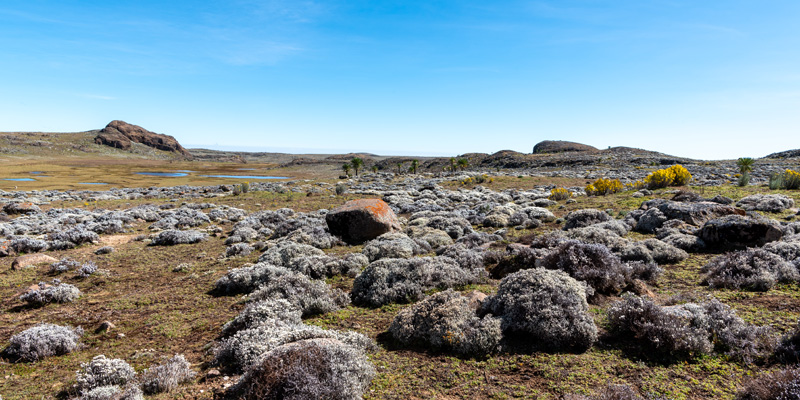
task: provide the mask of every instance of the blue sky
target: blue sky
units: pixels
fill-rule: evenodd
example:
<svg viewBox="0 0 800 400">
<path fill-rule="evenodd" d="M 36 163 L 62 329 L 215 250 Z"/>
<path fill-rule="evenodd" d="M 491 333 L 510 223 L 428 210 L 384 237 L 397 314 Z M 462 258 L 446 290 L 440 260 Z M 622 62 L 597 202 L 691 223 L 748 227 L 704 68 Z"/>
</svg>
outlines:
<svg viewBox="0 0 800 400">
<path fill-rule="evenodd" d="M 575 140 L 601 148 L 624 145 L 701 159 L 756 157 L 800 146 L 800 2 L 793 0 L 695 0 L 429 1 L 425 2 L 265 0 L 199 1 L 54 1 L 0 2 L 0 131 L 75 131 L 98 129 L 117 118 L 169 135 L 190 146 L 228 146 L 260 150 L 333 152 L 368 151 L 383 154 L 453 155 L 468 152 L 493 152 L 506 149 L 529 153 L 535 143 L 546 139 Z"/>
</svg>

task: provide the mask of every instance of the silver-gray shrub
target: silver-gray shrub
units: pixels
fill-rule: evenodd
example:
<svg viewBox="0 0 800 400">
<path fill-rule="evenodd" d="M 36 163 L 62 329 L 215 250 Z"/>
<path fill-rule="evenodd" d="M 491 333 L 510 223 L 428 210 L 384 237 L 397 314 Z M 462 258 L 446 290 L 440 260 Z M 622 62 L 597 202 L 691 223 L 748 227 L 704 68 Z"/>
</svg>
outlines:
<svg viewBox="0 0 800 400">
<path fill-rule="evenodd" d="M 119 359 L 108 358 L 104 355 L 96 355 L 89 363 L 81 363 L 81 370 L 77 371 L 76 378 L 75 389 L 80 392 L 84 392 L 98 387 L 109 386 L 123 386 L 130 382 L 133 382 L 136 376 L 136 372 L 126 361 Z"/>
<path fill-rule="evenodd" d="M 38 284 L 39 288 L 31 290 L 20 296 L 20 300 L 34 306 L 39 306 L 50 303 L 65 303 L 72 302 L 81 296 L 80 290 L 73 285 L 54 280 L 53 285 L 49 285 L 44 282 Z"/>
<path fill-rule="evenodd" d="M 422 257 L 407 259 L 383 259 L 373 262 L 355 279 L 351 293 L 351 297 L 354 304 L 376 307 L 391 303 L 405 303 L 419 300 L 427 290 L 452 288 L 482 281 L 482 276 L 477 275 L 472 271 L 460 267 L 456 261 L 448 257 Z"/>
<path fill-rule="evenodd" d="M 799 258 L 800 258 L 800 242 L 796 241 L 777 241 L 766 244 L 763 248 L 766 251 L 770 252 L 779 256 L 785 260 L 791 262 Z"/>
<path fill-rule="evenodd" d="M 606 295 L 615 295 L 621 293 L 630 281 L 630 269 L 614 254 L 605 246 L 597 244 L 588 244 L 572 240 L 564 242 L 553 251 L 544 257 L 536 261 L 536 266 L 552 270 L 560 270 L 565 272 L 570 276 L 580 281 L 585 281 L 594 292 Z"/>
<path fill-rule="evenodd" d="M 467 298 L 451 289 L 430 296 L 398 313 L 391 324 L 388 331 L 398 342 L 406 346 L 420 346 L 433 349 L 457 353 L 466 356 L 481 357 L 497 351 L 502 338 L 502 333 L 500 319 L 488 315 L 481 318 L 477 316 L 475 308 L 471 307 Z"/>
<path fill-rule="evenodd" d="M 371 262 L 384 258 L 410 258 L 416 255 L 424 254 L 431 251 L 430 244 L 421 240 L 415 240 L 402 233 L 391 232 L 382 235 L 364 244 L 362 252 Z"/>
<path fill-rule="evenodd" d="M 314 338 L 332 338 L 365 351 L 373 351 L 376 347 L 373 341 L 367 337 L 355 332 L 341 332 L 333 330 L 328 330 L 313 326 L 287 324 L 273 320 L 268 323 L 262 323 L 252 328 L 242 330 L 237 332 L 233 335 L 222 340 L 215 349 L 215 363 L 226 367 L 234 371 L 241 371 L 245 370 L 267 352 L 279 346 L 296 341 Z"/>
<path fill-rule="evenodd" d="M 362 351 L 334 339 L 309 339 L 281 346 L 269 352 L 248 370 L 237 384 L 229 390 L 229 396 L 246 400 L 277 398 L 290 400 L 321 399 L 361 399 L 375 375 L 375 369 Z"/>
<path fill-rule="evenodd" d="M 777 255 L 762 249 L 751 249 L 726 253 L 713 259 L 700 270 L 705 274 L 703 282 L 713 288 L 745 289 L 757 291 L 766 291 L 772 288 L 778 282 L 785 283 L 797 281 L 800 277 L 796 268 Z"/>
<path fill-rule="evenodd" d="M 463 236 L 459 238 L 456 242 L 464 245 L 469 248 L 476 248 L 488 243 L 498 241 L 504 239 L 499 235 L 486 233 L 484 232 L 473 232 Z"/>
<path fill-rule="evenodd" d="M 599 392 L 591 396 L 573 394 L 562 397 L 561 400 L 668 400 L 668 398 L 652 394 L 639 395 L 631 386 L 625 385 L 610 385 Z"/>
<path fill-rule="evenodd" d="M 161 232 L 154 237 L 151 243 L 151 245 L 167 246 L 181 244 L 194 244 L 206 239 L 206 234 L 198 231 L 190 230 L 186 231 L 174 230 L 167 230 Z"/>
<path fill-rule="evenodd" d="M 98 266 L 94 262 L 90 261 L 82 265 L 76 272 L 75 277 L 81 279 L 87 278 L 98 271 Z"/>
<path fill-rule="evenodd" d="M 771 372 L 765 372 L 752 379 L 746 381 L 744 387 L 737 393 L 736 400 L 787 400 L 800 399 L 800 369 L 791 367 Z"/>
<path fill-rule="evenodd" d="M 437 251 L 437 255 L 450 258 L 456 261 L 461 268 L 472 271 L 477 275 L 486 275 L 486 272 L 484 268 L 484 252 L 477 250 L 468 248 L 463 244 L 458 243 L 450 246 L 445 247 Z"/>
<path fill-rule="evenodd" d="M 80 400 L 144 400 L 142 391 L 137 384 L 129 384 L 124 387 L 122 387 L 115 385 L 102 386 L 91 389 L 81 394 Z"/>
<path fill-rule="evenodd" d="M 289 241 L 282 241 L 271 247 L 260 256 L 258 260 L 259 263 L 267 263 L 279 266 L 286 266 L 293 260 L 300 257 L 319 256 L 326 255 L 322 250 L 306 244 L 301 244 Z"/>
<path fill-rule="evenodd" d="M 217 280 L 215 284 L 215 292 L 222 294 L 250 293 L 260 286 L 284 275 L 290 274 L 293 272 L 283 267 L 279 267 L 266 263 L 259 263 L 250 266 L 233 269 Z"/>
<path fill-rule="evenodd" d="M 681 261 L 689 257 L 687 252 L 660 240 L 650 238 L 645 240 L 636 242 L 623 249 L 620 253 L 621 259 L 625 261 L 641 261 L 646 263 L 673 264 Z"/>
<path fill-rule="evenodd" d="M 293 326 L 302 324 L 302 310 L 296 305 L 284 299 L 266 299 L 259 301 L 250 303 L 232 320 L 226 323 L 222 329 L 222 336 L 225 337 L 232 335 L 241 330 L 249 329 L 265 323 L 284 326 Z"/>
<path fill-rule="evenodd" d="M 30 237 L 20 237 L 12 239 L 9 247 L 18 253 L 35 253 L 40 252 L 48 248 L 48 243 L 42 240 L 35 239 Z"/>
<path fill-rule="evenodd" d="M 30 362 L 36 361 L 51 356 L 56 356 L 66 354 L 76 350 L 79 346 L 80 337 L 83 335 L 83 331 L 80 327 L 74 328 L 45 323 L 37 325 L 26 330 L 11 337 L 10 344 L 4 351 L 7 355 L 13 358 L 18 358 L 23 361 Z"/>
<path fill-rule="evenodd" d="M 605 212 L 597 209 L 583 209 L 570 212 L 565 218 L 564 230 L 569 230 L 588 226 L 612 220 L 613 218 Z"/>
<path fill-rule="evenodd" d="M 79 262 L 68 257 L 63 257 L 58 261 L 50 265 L 50 271 L 53 273 L 61 273 L 69 271 L 69 270 L 78 268 L 81 264 Z"/>
<path fill-rule="evenodd" d="M 322 280 L 313 280 L 302 274 L 291 273 L 280 276 L 261 286 L 249 296 L 248 301 L 256 301 L 270 299 L 284 299 L 300 308 L 304 316 L 327 313 L 349 305 L 348 295 L 339 289 L 333 289 Z"/>
<path fill-rule="evenodd" d="M 503 278 L 499 284 L 497 294 L 489 297 L 483 303 L 482 312 L 494 314 L 502 320 L 501 326 L 505 334 L 523 338 L 535 347 L 550 350 L 567 350 L 582 351 L 588 349 L 597 339 L 597 329 L 588 310 L 585 286 L 561 271 L 555 271 L 536 268 L 519 271 Z"/>
<path fill-rule="evenodd" d="M 775 342 L 769 329 L 746 324 L 732 309 L 716 300 L 708 301 L 700 304 L 688 303 L 669 306 L 660 306 L 649 299 L 625 293 L 622 300 L 611 306 L 607 313 L 610 334 L 615 338 L 634 340 L 647 351 L 666 356 L 682 358 L 708 354 L 716 349 L 733 357 L 749 362 L 756 358 L 764 357 L 774 348 Z"/>
<path fill-rule="evenodd" d="M 169 392 L 175 389 L 181 384 L 191 381 L 195 377 L 196 373 L 191 370 L 189 363 L 182 354 L 176 354 L 171 358 L 160 364 L 144 370 L 140 377 L 141 387 L 145 394 L 151 395 L 159 393 Z"/>
<path fill-rule="evenodd" d="M 236 243 L 226 248 L 225 257 L 245 256 L 250 254 L 254 249 L 253 247 L 246 243 Z"/>
<path fill-rule="evenodd" d="M 98 234 L 89 230 L 84 226 L 77 226 L 63 231 L 53 232 L 49 234 L 49 241 L 59 241 L 72 243 L 77 246 L 82 244 L 95 242 L 99 240 Z"/>
<path fill-rule="evenodd" d="M 314 279 L 322 279 L 339 275 L 345 275 L 355 277 L 365 267 L 370 263 L 366 256 L 360 253 L 350 253 L 341 258 L 324 255 L 325 256 L 319 256 L 299 257 L 292 260 L 288 263 L 287 268 L 298 273 L 302 274 Z"/>
</svg>

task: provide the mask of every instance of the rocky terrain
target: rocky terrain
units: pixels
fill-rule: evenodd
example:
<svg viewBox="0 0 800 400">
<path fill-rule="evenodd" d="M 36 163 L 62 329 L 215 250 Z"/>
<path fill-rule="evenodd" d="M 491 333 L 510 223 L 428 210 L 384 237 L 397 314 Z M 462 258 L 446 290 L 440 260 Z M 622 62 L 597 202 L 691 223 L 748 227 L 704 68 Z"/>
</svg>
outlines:
<svg viewBox="0 0 800 400">
<path fill-rule="evenodd" d="M 0 395 L 1 399 L 338 398 L 764 399 L 798 396 L 800 348 L 800 194 L 786 170 L 800 167 L 794 150 L 754 161 L 749 182 L 738 186 L 736 161 L 696 161 L 633 148 L 587 149 L 564 143 L 546 143 L 546 153 L 472 153 L 450 158 L 384 157 L 368 154 L 298 156 L 264 153 L 230 153 L 191 149 L 193 160 L 187 162 L 181 146 L 115 120 L 105 132 L 113 147 L 91 142 L 97 131 L 69 135 L 84 147 L 69 147 L 59 134 L 5 134 L 0 141 L 11 159 L 38 148 L 108 157 L 97 165 L 114 164 L 126 157 L 152 157 L 175 169 L 238 171 L 243 162 L 261 161 L 260 171 L 322 170 L 315 178 L 197 185 L 131 185 L 98 190 L 0 190 Z M 357 157 L 363 161 L 359 175 L 345 176 L 340 166 Z M 660 186 L 654 175 L 675 170 L 691 179 L 670 181 Z M 16 171 L 32 165 L 16 161 Z"/>
<path fill-rule="evenodd" d="M 795 346 L 799 306 L 800 228 L 797 190 L 772 191 L 762 185 L 733 186 L 728 168 L 700 163 L 686 165 L 693 175 L 692 187 L 630 190 L 604 196 L 587 196 L 585 181 L 605 176 L 630 182 L 643 179 L 653 170 L 574 163 L 572 168 L 501 171 L 473 167 L 465 171 L 407 174 L 365 172 L 347 180 L 294 180 L 233 185 L 121 188 L 104 191 L 0 191 L 0 272 L 3 314 L 0 395 L 4 398 L 256 398 L 281 397 L 294 382 L 305 382 L 296 397 L 375 398 L 598 398 L 626 392 L 632 398 L 734 398 L 752 388 L 772 384 L 800 354 Z M 754 176 L 789 164 L 756 164 Z M 592 153 L 625 158 L 632 153 L 618 149 Z M 553 200 L 552 190 L 565 187 L 567 199 Z M 589 155 L 560 153 L 560 160 L 576 160 Z M 763 379 L 751 385 L 750 374 Z"/>
<path fill-rule="evenodd" d="M 96 143 L 124 150 L 130 150 L 133 143 L 139 143 L 157 149 L 169 152 L 178 153 L 186 157 L 191 158 L 191 154 L 186 149 L 182 147 L 174 137 L 167 135 L 154 133 L 136 125 L 129 124 L 123 121 L 116 120 L 111 122 L 104 128 L 100 131 L 94 139 Z"/>
</svg>

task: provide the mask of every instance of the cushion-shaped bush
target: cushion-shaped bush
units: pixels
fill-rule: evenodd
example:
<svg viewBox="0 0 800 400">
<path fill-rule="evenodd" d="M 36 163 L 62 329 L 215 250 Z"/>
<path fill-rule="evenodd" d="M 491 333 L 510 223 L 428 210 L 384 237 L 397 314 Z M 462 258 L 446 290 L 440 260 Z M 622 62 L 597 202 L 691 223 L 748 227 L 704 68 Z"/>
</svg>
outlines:
<svg viewBox="0 0 800 400">
<path fill-rule="evenodd" d="M 384 258 L 409 258 L 415 255 L 423 254 L 431 251 L 430 245 L 423 241 L 412 239 L 403 233 L 391 232 L 382 235 L 365 243 L 362 253 L 367 256 L 370 261 L 373 261 Z"/>
<path fill-rule="evenodd" d="M 186 231 L 174 230 L 167 230 L 161 232 L 153 238 L 151 245 L 156 246 L 168 246 L 180 244 L 192 244 L 200 242 L 206 238 L 206 234 L 198 231 L 190 230 Z"/>
<path fill-rule="evenodd" d="M 24 294 L 20 296 L 20 300 L 24 301 L 29 304 L 36 306 L 40 306 L 49 303 L 65 303 L 72 302 L 80 297 L 81 293 L 79 289 L 73 285 L 59 282 L 58 280 L 54 280 L 53 285 L 49 285 L 43 282 L 38 283 L 39 288 L 30 290 Z"/>
<path fill-rule="evenodd" d="M 748 381 L 742 389 L 737 394 L 736 400 L 783 400 L 796 399 L 800 398 L 800 369 L 794 368 L 788 368 L 786 369 L 764 373 L 755 378 Z"/>
<path fill-rule="evenodd" d="M 249 296 L 249 301 L 256 301 L 270 299 L 284 299 L 301 309 L 304 316 L 331 312 L 346 306 L 349 302 L 348 296 L 339 289 L 333 289 L 323 281 L 313 280 L 302 274 L 292 273 L 280 276 L 261 286 Z"/>
<path fill-rule="evenodd" d="M 260 286 L 269 282 L 280 276 L 293 273 L 284 267 L 279 267 L 266 263 L 258 263 L 254 265 L 238 268 L 231 270 L 215 282 L 215 292 L 225 294 L 247 293 L 251 292 Z"/>
<path fill-rule="evenodd" d="M 375 369 L 362 352 L 337 340 L 324 338 L 304 340 L 280 346 L 265 354 L 259 362 L 248 369 L 240 381 L 230 389 L 232 397 L 248 400 L 263 399 L 360 399 L 375 375 Z"/>
<path fill-rule="evenodd" d="M 83 330 L 79 327 L 75 328 L 50 324 L 39 324 L 11 337 L 10 344 L 4 351 L 9 357 L 18 358 L 23 361 L 30 362 L 36 361 L 46 357 L 66 354 L 76 350 L 79 346 L 79 342 L 80 338 L 83 334 Z"/>
<path fill-rule="evenodd" d="M 302 244 L 289 241 L 284 241 L 272 246 L 259 257 L 258 262 L 272 264 L 278 266 L 287 266 L 293 259 L 312 256 L 322 256 L 326 255 L 323 251 L 317 248 L 306 244 Z"/>
<path fill-rule="evenodd" d="M 467 298 L 449 288 L 448 290 L 437 293 L 401 311 L 395 318 L 389 328 L 390 334 L 400 343 L 404 345 L 419 345 L 437 350 L 450 351 L 466 356 L 482 356 L 496 352 L 502 338 L 502 332 L 500 326 L 500 320 L 489 315 L 479 318 Z"/>
<path fill-rule="evenodd" d="M 716 349 L 729 355 L 749 362 L 753 359 L 767 355 L 774 347 L 774 342 L 769 329 L 746 324 L 732 309 L 716 300 L 707 301 L 701 304 L 689 303 L 667 306 L 660 306 L 646 298 L 625 294 L 623 299 L 608 309 L 609 331 L 612 336 L 622 339 L 633 339 L 649 351 L 673 357 L 692 357 L 710 353 Z"/>
<path fill-rule="evenodd" d="M 378 307 L 385 304 L 410 302 L 422 298 L 425 291 L 436 288 L 445 289 L 478 282 L 482 279 L 472 271 L 460 267 L 456 261 L 448 257 L 422 257 L 409 259 L 383 259 L 373 262 L 355 279 L 351 295 L 354 304 Z"/>
<path fill-rule="evenodd" d="M 143 394 L 138 385 L 130 384 L 123 387 L 115 385 L 102 386 L 91 389 L 82 393 L 80 399 L 81 400 L 144 400 Z"/>
<path fill-rule="evenodd" d="M 501 319 L 503 332 L 511 335 L 515 335 L 528 341 L 535 347 L 550 350 L 573 350 L 580 351 L 588 349 L 597 340 L 597 329 L 588 310 L 585 287 L 562 271 L 556 271 L 537 268 L 517 272 L 507 276 L 500 281 L 497 294 L 489 297 L 483 302 L 483 312 L 493 314 Z"/>
<path fill-rule="evenodd" d="M 777 255 L 761 249 L 748 249 L 724 254 L 713 259 L 701 269 L 705 274 L 703 282 L 714 288 L 729 288 L 746 289 L 758 291 L 767 291 L 779 282 L 783 283 L 797 281 L 800 277 L 796 268 Z"/>
<path fill-rule="evenodd" d="M 620 293 L 626 286 L 630 278 L 630 270 L 621 260 L 606 247 L 598 244 L 588 244 L 575 241 L 568 241 L 563 243 L 554 251 L 536 262 L 537 266 L 553 270 L 562 270 L 575 279 L 586 282 L 596 293 L 607 295 L 615 295 Z"/>
<path fill-rule="evenodd" d="M 689 257 L 687 252 L 660 240 L 650 238 L 645 240 L 636 242 L 624 248 L 620 253 L 621 259 L 627 261 L 641 261 L 646 263 L 673 264 L 681 261 Z"/>
<path fill-rule="evenodd" d="M 298 325 L 302 324 L 302 310 L 296 305 L 284 299 L 268 299 L 249 303 L 234 319 L 228 322 L 222 327 L 222 336 L 229 336 L 241 330 L 252 328 L 262 324 L 269 323 L 277 325 Z"/>
<path fill-rule="evenodd" d="M 603 211 L 595 209 L 583 209 L 570 212 L 565 218 L 564 230 L 571 230 L 571 229 L 584 227 L 612 220 L 613 219 L 610 215 Z"/>
<path fill-rule="evenodd" d="M 314 279 L 322 279 L 342 274 L 354 277 L 365 267 L 369 264 L 367 257 L 360 253 L 350 253 L 341 258 L 324 255 L 318 256 L 301 257 L 291 260 L 286 267 L 291 270 L 307 276 Z"/>
<path fill-rule="evenodd" d="M 105 357 L 105 355 L 96 355 L 89 363 L 81 363 L 81 370 L 77 371 L 75 388 L 80 392 L 84 392 L 98 387 L 107 386 L 122 386 L 134 380 L 136 376 L 136 372 L 128 363 L 121 359 L 114 359 Z"/>
<path fill-rule="evenodd" d="M 152 395 L 153 394 L 168 392 L 177 388 L 180 384 L 191 381 L 194 377 L 196 373 L 190 369 L 190 364 L 182 354 L 176 354 L 171 358 L 160 364 L 144 370 L 141 375 L 140 381 L 144 393 Z"/>
<path fill-rule="evenodd" d="M 246 243 L 236 243 L 226 248 L 225 255 L 226 257 L 245 256 L 250 254 L 254 250 L 253 246 Z"/>
</svg>

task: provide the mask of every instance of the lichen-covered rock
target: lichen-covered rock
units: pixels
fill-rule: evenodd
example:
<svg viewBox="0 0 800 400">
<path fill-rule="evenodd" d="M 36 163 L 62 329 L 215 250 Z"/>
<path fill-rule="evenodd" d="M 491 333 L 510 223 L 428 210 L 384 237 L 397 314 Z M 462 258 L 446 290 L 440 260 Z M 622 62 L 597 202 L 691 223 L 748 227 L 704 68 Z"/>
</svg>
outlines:
<svg viewBox="0 0 800 400">
<path fill-rule="evenodd" d="M 583 209 L 570 212 L 565 218 L 564 230 L 568 230 L 585 227 L 596 224 L 612 220 L 613 218 L 604 211 L 593 209 Z"/>
<path fill-rule="evenodd" d="M 771 242 L 781 239 L 784 233 L 779 225 L 774 221 L 768 219 L 747 217 L 735 215 L 725 217 L 708 221 L 696 233 L 699 238 L 703 240 L 708 247 L 719 250 L 729 250 L 742 249 L 748 247 L 759 247 Z"/>
<path fill-rule="evenodd" d="M 794 207 L 795 203 L 793 199 L 787 196 L 778 194 L 770 194 L 766 195 L 758 194 L 745 197 L 735 204 L 746 211 L 763 211 L 776 213 L 781 212 L 789 208 Z"/>
<path fill-rule="evenodd" d="M 400 224 L 394 212 L 382 199 L 362 199 L 349 201 L 343 205 L 329 212 L 325 218 L 329 231 L 333 234 L 341 237 L 345 241 L 352 244 L 359 244 L 377 237 L 383 234 L 401 229 Z"/>
</svg>

